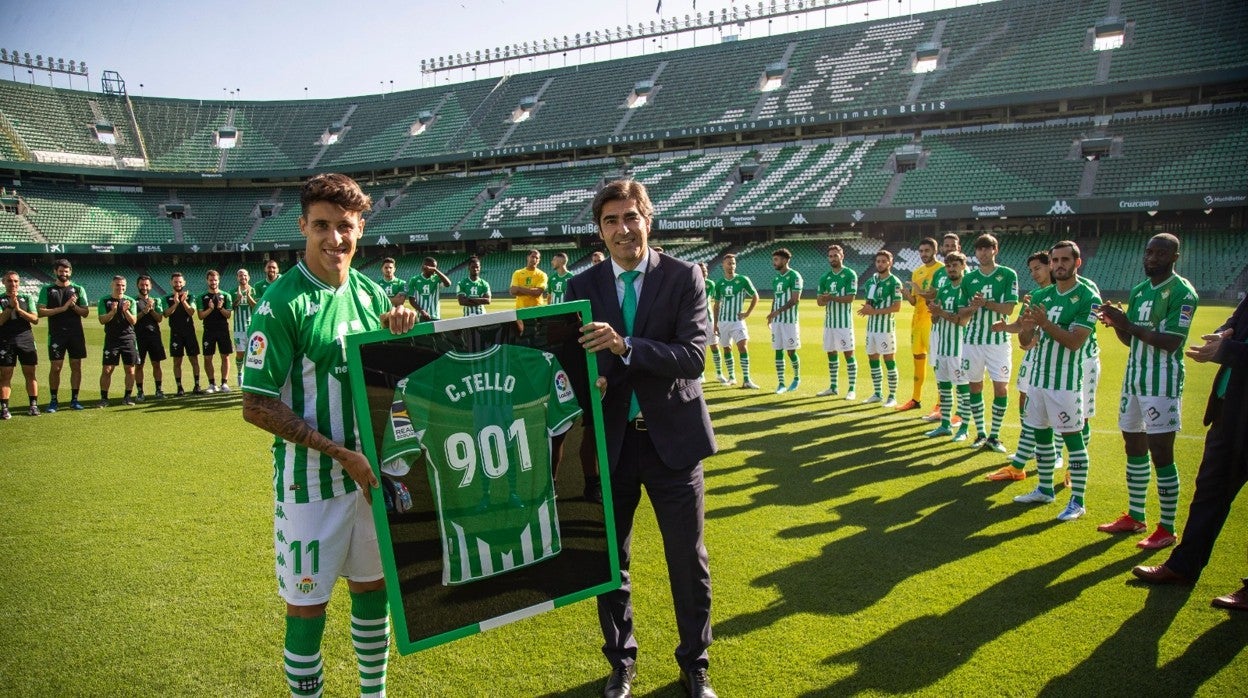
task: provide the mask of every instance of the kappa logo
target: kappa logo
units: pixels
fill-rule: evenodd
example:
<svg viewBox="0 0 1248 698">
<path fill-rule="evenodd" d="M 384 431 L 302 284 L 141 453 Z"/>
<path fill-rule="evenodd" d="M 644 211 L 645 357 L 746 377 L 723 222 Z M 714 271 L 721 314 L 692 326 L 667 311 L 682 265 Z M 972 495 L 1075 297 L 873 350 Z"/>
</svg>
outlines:
<svg viewBox="0 0 1248 698">
<path fill-rule="evenodd" d="M 492 239 L 500 239 L 504 237 L 500 230 L 494 229 L 489 237 Z"/>
<path fill-rule="evenodd" d="M 807 218 L 801 213 L 797 213 L 793 215 L 790 221 L 790 225 L 808 224 Z"/>
<path fill-rule="evenodd" d="M 1056 200 L 1050 209 L 1048 210 L 1046 215 L 1066 215 L 1076 213 L 1076 211 L 1070 206 L 1066 200 Z"/>
<path fill-rule="evenodd" d="M 305 316 L 309 317 L 313 316 L 320 311 L 321 307 L 320 305 L 312 301 L 308 301 L 305 312 Z"/>
<path fill-rule="evenodd" d="M 386 246 L 390 245 L 390 241 L 389 241 L 387 236 L 383 235 L 378 238 L 377 243 L 379 245 Z"/>
<path fill-rule="evenodd" d="M 256 315 L 261 316 L 268 316 L 272 317 L 273 315 L 272 307 L 268 301 L 262 301 L 255 311 Z"/>
</svg>

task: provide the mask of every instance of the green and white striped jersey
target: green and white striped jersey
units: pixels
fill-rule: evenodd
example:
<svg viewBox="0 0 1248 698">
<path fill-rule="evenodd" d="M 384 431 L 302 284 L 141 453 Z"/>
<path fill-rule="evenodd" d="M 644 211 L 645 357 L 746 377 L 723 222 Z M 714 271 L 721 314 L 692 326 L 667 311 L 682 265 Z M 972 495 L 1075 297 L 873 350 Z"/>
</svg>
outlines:
<svg viewBox="0 0 1248 698">
<path fill-rule="evenodd" d="M 427 278 L 422 275 L 416 275 L 410 279 L 407 285 L 407 293 L 411 299 L 415 301 L 421 309 L 428 313 L 432 320 L 440 320 L 440 298 L 441 280 L 437 275 Z"/>
<path fill-rule="evenodd" d="M 858 278 L 855 272 L 843 266 L 840 272 L 830 270 L 821 277 L 817 290 L 818 295 L 829 294 L 835 296 L 856 295 Z M 825 307 L 825 318 L 824 327 L 838 329 L 853 329 L 852 303 L 829 302 Z"/>
<path fill-rule="evenodd" d="M 381 328 L 380 316 L 391 309 L 391 302 L 375 282 L 352 268 L 346 283 L 334 289 L 313 276 L 302 262 L 269 286 L 253 314 L 247 346 L 242 385 L 243 391 L 281 400 L 319 433 L 353 450 L 360 451 L 360 438 L 352 406 L 344 339 L 346 335 Z M 358 487 L 341 466 L 329 456 L 275 436 L 273 446 L 275 501 L 301 503 L 332 498 L 355 491 Z"/>
<path fill-rule="evenodd" d="M 416 461 L 423 452 L 441 533 L 444 585 L 464 584 L 536 563 L 560 553 L 561 544 L 550 458 L 549 438 L 565 432 L 582 413 L 568 377 L 553 354 L 522 346 L 499 344 L 483 352 L 471 354 L 448 352 L 398 382 L 380 456 L 383 463 Z"/>
<path fill-rule="evenodd" d="M 731 322 L 740 320 L 739 314 L 743 312 L 746 299 L 757 296 L 758 292 L 749 278 L 737 273 L 731 280 L 726 278 L 716 282 L 716 298 L 720 304 L 720 309 L 718 322 Z"/>
<path fill-rule="evenodd" d="M 468 298 L 482 298 L 490 295 L 490 286 L 482 277 L 474 281 L 469 278 L 465 278 L 458 282 L 457 287 L 457 297 L 462 296 Z M 462 316 L 478 315 L 486 313 L 485 306 L 478 305 L 476 306 L 462 306 L 463 311 Z"/>
<path fill-rule="evenodd" d="M 1134 337 L 1131 338 L 1123 386 L 1123 394 L 1175 398 L 1181 397 L 1185 378 L 1183 351 L 1199 299 L 1191 283 L 1175 273 L 1156 287 L 1148 279 L 1132 289 L 1127 312 L 1128 320 L 1153 331 L 1180 336 L 1184 340 L 1173 353 L 1149 345 Z"/>
<path fill-rule="evenodd" d="M 405 294 L 407 290 L 407 284 L 401 279 L 397 277 L 387 280 L 383 278 L 378 278 L 377 282 L 387 296 L 391 298 L 401 293 Z"/>
<path fill-rule="evenodd" d="M 966 329 L 956 323 L 933 315 L 933 325 L 936 335 L 935 353 L 940 356 L 949 357 L 957 357 L 961 355 Z M 966 279 L 964 277 L 957 285 L 948 279 L 937 291 L 935 300 L 944 311 L 956 314 L 958 310 L 968 305 L 969 301 Z"/>
<path fill-rule="evenodd" d="M 871 274 L 864 287 L 864 296 L 868 304 L 874 308 L 885 308 L 902 301 L 901 280 L 890 272 L 886 277 L 881 278 L 878 273 Z M 887 314 L 868 316 L 866 331 L 877 333 L 895 333 L 896 312 Z"/>
<path fill-rule="evenodd" d="M 1053 390 L 1079 390 L 1082 384 L 1084 351 L 1080 350 L 1072 351 L 1061 345 L 1045 332 L 1038 330 L 1037 344 L 1033 350 L 1035 356 L 1031 380 L 1032 387 Z M 1046 307 L 1049 320 L 1063 329 L 1068 331 L 1075 327 L 1094 329 L 1097 319 L 1094 308 L 1099 306 L 1102 299 L 1087 286 L 1079 283 L 1065 293 L 1060 292 L 1056 283 L 1032 293 L 1032 303 Z"/>
<path fill-rule="evenodd" d="M 966 306 L 974 295 L 982 294 L 986 301 L 997 303 L 1017 303 L 1019 298 L 1018 275 L 1013 269 L 999 265 L 987 276 L 978 268 L 969 271 L 963 276 L 962 287 Z M 973 345 L 997 345 L 1010 343 L 1006 332 L 993 332 L 990 327 L 996 322 L 1006 320 L 1006 315 L 985 308 L 981 308 L 972 314 L 965 328 L 965 343 Z"/>
<path fill-rule="evenodd" d="M 777 275 L 773 280 L 773 297 L 772 310 L 775 311 L 795 298 L 800 299 L 804 281 L 800 273 L 790 268 L 787 272 Z M 792 324 L 797 323 L 798 311 L 798 305 L 796 304 L 775 317 L 772 322 Z"/>
<path fill-rule="evenodd" d="M 256 292 L 255 287 L 248 287 L 246 294 L 240 286 L 233 294 L 234 309 L 231 317 L 233 330 L 237 334 L 246 333 L 249 327 L 251 317 L 255 307 L 258 303 L 259 296 Z"/>
<path fill-rule="evenodd" d="M 554 273 L 549 276 L 547 289 L 550 295 L 550 304 L 557 304 L 565 302 L 565 296 L 567 292 L 569 282 L 574 275 L 570 273 L 561 274 Z"/>
<path fill-rule="evenodd" d="M 705 288 L 706 296 L 708 300 L 707 305 L 707 316 L 709 325 L 713 330 L 715 323 L 713 308 L 713 302 L 716 292 L 716 283 L 710 279 L 708 277 L 705 281 Z"/>
<path fill-rule="evenodd" d="M 1095 322 L 1083 348 L 1082 354 L 1085 359 L 1098 358 L 1100 353 L 1099 348 L 1097 327 Z M 1098 285 L 1089 278 L 1082 276 L 1078 276 L 1078 281 L 1090 290 L 1098 299 L 1102 298 Z M 1100 300 L 1097 300 L 1094 311 L 1099 310 Z"/>
</svg>

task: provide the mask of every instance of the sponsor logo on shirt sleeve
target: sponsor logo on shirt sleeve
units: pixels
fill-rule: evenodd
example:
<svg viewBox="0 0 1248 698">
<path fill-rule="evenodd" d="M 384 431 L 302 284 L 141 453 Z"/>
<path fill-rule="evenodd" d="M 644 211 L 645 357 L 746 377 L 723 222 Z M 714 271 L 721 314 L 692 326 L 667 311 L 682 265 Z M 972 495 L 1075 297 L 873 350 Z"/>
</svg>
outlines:
<svg viewBox="0 0 1248 698">
<path fill-rule="evenodd" d="M 251 334 L 248 343 L 247 355 L 245 363 L 246 367 L 254 369 L 262 369 L 264 368 L 268 345 L 267 337 L 261 332 L 258 331 Z"/>
</svg>

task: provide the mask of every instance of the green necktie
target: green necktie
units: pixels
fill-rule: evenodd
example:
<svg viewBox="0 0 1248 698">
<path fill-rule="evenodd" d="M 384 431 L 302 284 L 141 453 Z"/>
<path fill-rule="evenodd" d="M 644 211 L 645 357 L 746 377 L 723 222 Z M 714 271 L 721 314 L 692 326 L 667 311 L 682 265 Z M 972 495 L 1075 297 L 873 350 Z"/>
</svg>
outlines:
<svg viewBox="0 0 1248 698">
<path fill-rule="evenodd" d="M 622 308 L 625 330 L 628 336 L 632 335 L 637 308 L 637 296 L 634 281 L 642 272 L 634 270 L 621 273 L 620 277 L 624 285 Z M 641 413 L 640 407 L 634 392 L 631 398 L 628 416 L 630 422 Z"/>
<path fill-rule="evenodd" d="M 1223 374 L 1218 382 L 1215 393 L 1216 397 L 1220 399 L 1225 397 L 1229 384 L 1232 369 L 1228 368 L 1223 373 Z"/>
</svg>

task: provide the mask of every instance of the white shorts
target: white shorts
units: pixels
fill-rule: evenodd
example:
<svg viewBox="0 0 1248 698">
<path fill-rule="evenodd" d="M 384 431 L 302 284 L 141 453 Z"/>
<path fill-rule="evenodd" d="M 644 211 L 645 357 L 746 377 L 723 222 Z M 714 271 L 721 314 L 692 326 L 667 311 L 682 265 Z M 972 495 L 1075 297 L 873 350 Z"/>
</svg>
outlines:
<svg viewBox="0 0 1248 698">
<path fill-rule="evenodd" d="M 934 368 L 937 366 L 936 353 L 930 349 L 938 346 L 938 340 L 934 321 L 933 324 L 933 328 L 929 333 L 929 342 L 928 363 Z"/>
<path fill-rule="evenodd" d="M 1119 427 L 1122 432 L 1132 433 L 1160 434 L 1175 432 L 1181 430 L 1181 398 L 1123 395 L 1120 402 Z"/>
<path fill-rule="evenodd" d="M 956 356 L 950 356 L 935 355 L 935 377 L 938 382 L 947 382 L 956 385 L 963 385 L 967 383 L 966 375 L 962 368 L 963 362 L 963 358 Z"/>
<path fill-rule="evenodd" d="M 371 509 L 360 491 L 341 496 L 307 503 L 276 503 L 274 517 L 274 538 L 279 595 L 289 604 L 299 606 L 317 605 L 329 601 L 336 578 L 343 576 L 354 582 L 370 582 L 383 578 L 376 530 Z"/>
<path fill-rule="evenodd" d="M 737 343 L 749 340 L 749 334 L 746 326 L 746 322 L 742 320 L 736 321 L 722 321 L 718 324 L 719 330 L 719 345 L 724 348 L 728 348 Z"/>
<path fill-rule="evenodd" d="M 1034 368 L 1030 359 L 1030 353 L 1025 353 L 1017 372 L 1016 383 L 1016 389 L 1021 394 L 1027 394 L 1030 388 L 1030 378 L 1031 372 Z"/>
<path fill-rule="evenodd" d="M 1083 365 L 1083 380 L 1081 385 L 1084 410 L 1085 417 L 1090 419 L 1096 415 L 1096 396 L 1101 370 L 1101 365 L 1099 357 L 1084 358 Z"/>
<path fill-rule="evenodd" d="M 1081 391 L 1071 390 L 1053 390 L 1032 386 L 1028 394 L 1028 403 L 1024 420 L 1026 425 L 1036 429 L 1053 428 L 1058 434 L 1074 433 L 1082 430 L 1085 418 L 1083 410 Z"/>
<path fill-rule="evenodd" d="M 969 382 L 982 382 L 986 371 L 993 382 L 1008 382 L 1011 371 L 1012 357 L 1010 344 L 988 345 L 978 345 L 964 344 L 962 351 L 964 362 L 963 368 Z"/>
<path fill-rule="evenodd" d="M 823 337 L 823 347 L 825 352 L 851 352 L 855 349 L 856 339 L 853 329 L 829 328 L 825 327 Z"/>
<path fill-rule="evenodd" d="M 866 353 L 870 355 L 896 354 L 896 338 L 895 333 L 885 332 L 868 332 L 866 335 Z"/>
<path fill-rule="evenodd" d="M 247 332 L 236 332 L 233 333 L 233 345 L 236 353 L 246 352 L 250 336 Z"/>
<path fill-rule="evenodd" d="M 773 350 L 796 350 L 801 347 L 800 334 L 798 323 L 788 323 L 772 322 L 770 326 Z"/>
</svg>

